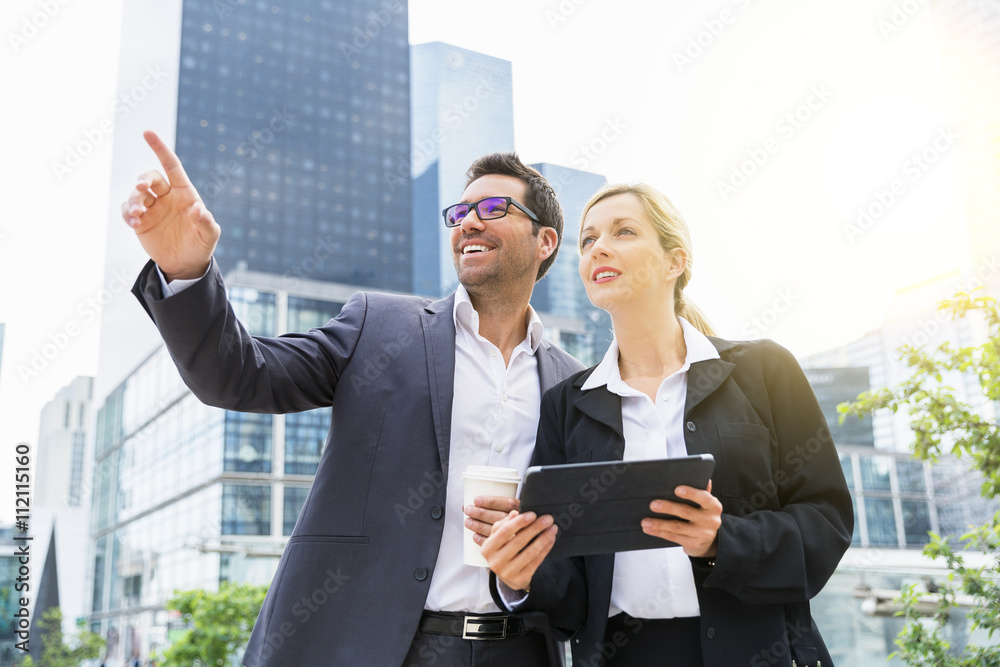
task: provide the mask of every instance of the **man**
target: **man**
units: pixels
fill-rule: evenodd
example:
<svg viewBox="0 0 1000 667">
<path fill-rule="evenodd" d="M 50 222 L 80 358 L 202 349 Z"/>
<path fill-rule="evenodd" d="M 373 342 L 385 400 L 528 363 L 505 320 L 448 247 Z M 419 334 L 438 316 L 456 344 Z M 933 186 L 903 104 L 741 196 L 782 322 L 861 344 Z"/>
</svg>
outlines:
<svg viewBox="0 0 1000 667">
<path fill-rule="evenodd" d="M 121 211 L 151 259 L 132 289 L 158 328 L 185 382 L 204 403 L 238 411 L 285 413 L 332 405 L 331 431 L 310 492 L 283 554 L 243 660 L 248 667 L 287 665 L 556 665 L 556 645 L 500 613 L 490 596 L 486 569 L 462 565 L 462 472 L 468 464 L 526 468 L 533 446 L 541 392 L 583 366 L 541 338 L 541 324 L 529 303 L 532 287 L 553 262 L 562 234 L 562 211 L 546 179 L 511 154 L 492 154 L 472 164 L 461 203 L 444 211 L 461 287 L 442 301 L 361 292 L 354 295 L 336 318 L 320 329 L 268 339 L 250 337 L 233 315 L 213 254 L 221 230 L 187 177 L 176 155 L 151 131 L 144 135 L 165 170 L 143 173 Z M 469 525 L 482 535 L 518 501 L 488 496 L 469 509 Z"/>
</svg>

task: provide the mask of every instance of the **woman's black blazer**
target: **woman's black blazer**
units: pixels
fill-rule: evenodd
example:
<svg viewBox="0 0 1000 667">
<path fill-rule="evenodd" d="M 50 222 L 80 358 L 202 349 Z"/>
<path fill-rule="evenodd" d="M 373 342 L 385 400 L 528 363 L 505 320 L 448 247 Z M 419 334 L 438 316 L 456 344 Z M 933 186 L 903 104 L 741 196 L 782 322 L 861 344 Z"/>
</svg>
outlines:
<svg viewBox="0 0 1000 667">
<path fill-rule="evenodd" d="M 722 358 L 693 363 L 688 372 L 684 430 L 688 454 L 712 453 L 716 461 L 712 490 L 724 506 L 714 566 L 702 558 L 691 558 L 698 595 L 703 653 L 706 667 L 791 665 L 794 655 L 829 666 L 833 663 L 808 613 L 808 601 L 823 588 L 850 544 L 854 522 L 851 498 L 827 422 L 797 361 L 787 350 L 769 340 L 738 342 L 710 338 Z M 547 560 L 531 580 L 531 593 L 517 612 L 532 626 L 548 631 L 557 640 L 570 640 L 575 665 L 598 665 L 628 639 L 628 632 L 605 638 L 612 583 L 614 554 Z M 593 370 L 588 368 L 553 387 L 543 397 L 533 466 L 622 459 L 624 447 L 620 397 L 601 387 L 586 391 L 580 389 Z M 650 597 L 661 593 L 651 588 Z"/>
</svg>

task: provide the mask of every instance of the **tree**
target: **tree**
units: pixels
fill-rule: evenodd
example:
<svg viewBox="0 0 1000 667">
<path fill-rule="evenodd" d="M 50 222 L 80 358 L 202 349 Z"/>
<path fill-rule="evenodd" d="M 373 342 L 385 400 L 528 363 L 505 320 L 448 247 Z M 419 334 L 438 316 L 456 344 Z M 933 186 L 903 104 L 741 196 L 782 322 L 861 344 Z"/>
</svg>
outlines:
<svg viewBox="0 0 1000 667">
<path fill-rule="evenodd" d="M 195 665 L 226 665 L 231 663 L 231 659 L 240 657 L 247 644 L 253 624 L 262 606 L 267 587 L 226 582 L 222 584 L 217 592 L 201 590 L 176 591 L 167 604 L 167 608 L 180 612 L 182 622 L 189 628 L 184 636 L 169 647 L 164 654 L 164 667 L 191 667 Z"/>
<path fill-rule="evenodd" d="M 67 645 L 62 630 L 63 614 L 57 606 L 45 611 L 39 624 L 42 646 L 42 650 L 37 667 L 78 667 L 83 661 L 98 658 L 105 645 L 104 640 L 98 634 L 88 631 L 80 631 Z M 21 665 L 25 667 L 35 664 L 29 655 Z"/>
<path fill-rule="evenodd" d="M 915 458 L 932 461 L 945 452 L 970 458 L 984 478 L 981 494 L 992 499 L 1000 496 L 1000 427 L 993 416 L 979 413 L 966 403 L 957 399 L 947 380 L 957 374 L 970 374 L 976 377 L 983 396 L 994 403 L 1000 400 L 1000 311 L 992 298 L 960 293 L 940 304 L 940 311 L 952 318 L 981 317 L 987 326 L 987 340 L 979 346 L 957 347 L 945 343 L 930 351 L 907 345 L 899 349 L 912 374 L 896 388 L 882 388 L 860 395 L 856 403 L 840 405 L 841 420 L 849 414 L 861 415 L 882 409 L 907 410 L 915 436 L 913 446 Z M 931 541 L 924 549 L 925 556 L 946 561 L 949 572 L 946 580 L 935 592 L 940 596 L 935 614 L 929 619 L 921 617 L 916 608 L 921 595 L 913 586 L 903 589 L 901 596 L 906 623 L 896 640 L 899 650 L 895 653 L 909 665 L 941 667 L 1000 667 L 1000 646 L 952 647 L 942 635 L 942 629 L 957 606 L 956 595 L 963 594 L 973 597 L 976 603 L 968 615 L 974 627 L 985 629 L 991 639 L 1000 625 L 1000 512 L 991 521 L 958 538 L 959 548 L 949 539 L 930 533 Z M 979 568 L 968 567 L 956 550 L 973 549 L 989 554 L 992 565 Z"/>
</svg>

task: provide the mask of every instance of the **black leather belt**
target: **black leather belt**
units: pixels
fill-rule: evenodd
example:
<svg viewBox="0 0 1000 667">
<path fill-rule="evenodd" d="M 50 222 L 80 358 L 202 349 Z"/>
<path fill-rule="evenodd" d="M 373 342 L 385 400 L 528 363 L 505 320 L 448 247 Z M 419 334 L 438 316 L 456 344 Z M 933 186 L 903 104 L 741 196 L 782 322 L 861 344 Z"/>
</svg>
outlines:
<svg viewBox="0 0 1000 667">
<path fill-rule="evenodd" d="M 418 628 L 423 633 L 453 636 L 471 640 L 494 640 L 524 636 L 525 628 L 520 618 L 501 614 L 490 614 L 474 615 L 461 612 L 435 612 L 423 611 Z"/>
</svg>

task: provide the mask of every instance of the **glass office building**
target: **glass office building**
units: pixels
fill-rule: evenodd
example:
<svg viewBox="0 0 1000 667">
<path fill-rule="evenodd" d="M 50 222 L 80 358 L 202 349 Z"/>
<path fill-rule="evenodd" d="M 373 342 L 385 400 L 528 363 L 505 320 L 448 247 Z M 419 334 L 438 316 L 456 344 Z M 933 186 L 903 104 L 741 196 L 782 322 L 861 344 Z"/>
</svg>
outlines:
<svg viewBox="0 0 1000 667">
<path fill-rule="evenodd" d="M 448 205 L 458 201 L 464 189 L 466 172 L 471 163 L 483 154 L 514 150 L 512 74 L 510 62 L 439 42 L 411 46 L 411 93 L 412 125 L 411 158 L 397 165 L 391 176 L 393 181 L 413 178 L 412 218 L 413 222 L 413 292 L 427 296 L 443 296 L 458 287 L 449 241 L 450 231 L 444 226 L 441 211 Z"/>
<path fill-rule="evenodd" d="M 894 641 L 904 622 L 893 614 L 901 607 L 893 601 L 903 586 L 916 584 L 920 590 L 933 590 L 935 584 L 945 583 L 948 573 L 942 560 L 932 561 L 922 556 L 921 549 L 929 542 L 928 531 L 958 539 L 972 523 L 984 523 L 998 508 L 997 503 L 981 499 L 970 504 L 965 498 L 970 486 L 977 486 L 981 477 L 968 473 L 969 462 L 945 457 L 934 463 L 913 460 L 909 454 L 877 450 L 868 446 L 837 446 L 841 462 L 851 492 L 856 519 L 851 546 L 829 583 L 812 602 L 812 613 L 836 662 L 863 667 L 903 663 L 897 658 L 887 659 L 896 648 Z M 961 606 L 952 616 L 943 634 L 957 647 L 973 642 L 983 646 L 995 643 L 984 630 L 973 631 L 966 617 L 968 606 Z M 965 554 L 967 564 L 976 568 L 988 564 L 983 554 Z"/>
<path fill-rule="evenodd" d="M 536 284 L 530 301 L 536 310 L 577 321 L 580 328 L 575 331 L 565 330 L 560 340 L 560 345 L 588 366 L 599 362 L 607 350 L 613 337 L 610 315 L 591 304 L 579 274 L 580 251 L 579 246 L 579 230 L 584 205 L 595 192 L 606 183 L 606 177 L 593 173 L 547 163 L 531 164 L 547 179 L 555 191 L 563 209 L 564 217 L 563 239 L 555 261 L 543 279 Z"/>
<path fill-rule="evenodd" d="M 870 414 L 862 417 L 850 416 L 841 421 L 838 407 L 841 403 L 857 401 L 858 395 L 871 389 L 868 368 L 832 368 L 814 367 L 803 370 L 814 392 L 829 425 L 834 442 L 840 444 L 874 446 L 874 432 Z"/>
<path fill-rule="evenodd" d="M 364 0 L 212 3 L 184 0 L 178 90 L 176 150 L 209 209 L 222 224 L 223 234 L 215 255 L 224 272 L 234 268 L 409 292 L 411 284 L 410 182 L 408 176 L 387 188 L 386 177 L 410 151 L 409 51 L 406 2 Z"/>
<path fill-rule="evenodd" d="M 145 656 L 167 644 L 169 619 L 164 605 L 174 591 L 199 588 L 213 590 L 223 581 L 268 584 L 310 486 L 330 426 L 330 408 L 285 415 L 265 415 L 234 412 L 204 406 L 183 384 L 165 348 L 161 346 L 114 390 L 98 414 L 91 531 L 93 541 L 91 627 L 109 640 L 109 657 Z M 338 313 L 354 287 L 237 271 L 229 273 L 230 297 L 237 315 L 253 334 L 268 335 L 322 325 Z"/>
</svg>

